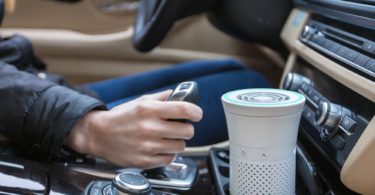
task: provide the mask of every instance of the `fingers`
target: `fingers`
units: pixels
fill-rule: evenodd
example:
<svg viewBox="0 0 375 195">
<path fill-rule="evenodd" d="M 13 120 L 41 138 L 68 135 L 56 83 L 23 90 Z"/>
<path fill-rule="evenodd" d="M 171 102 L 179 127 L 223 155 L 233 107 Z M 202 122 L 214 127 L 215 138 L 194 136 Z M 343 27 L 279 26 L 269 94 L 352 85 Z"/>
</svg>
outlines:
<svg viewBox="0 0 375 195">
<path fill-rule="evenodd" d="M 142 100 L 140 107 L 146 108 L 142 110 L 154 111 L 157 114 L 159 114 L 159 117 L 165 119 L 186 119 L 197 122 L 201 120 L 203 113 L 201 109 L 197 106 L 193 104 L 188 102 L 170 101 L 165 101 L 172 92 L 172 90 L 167 90 L 155 94 L 145 95 L 137 100 Z M 160 100 L 156 101 L 145 102 L 148 100 Z"/>
<path fill-rule="evenodd" d="M 143 148 L 143 153 L 146 155 L 167 154 L 175 154 L 180 153 L 184 151 L 186 146 L 186 142 L 184 140 L 170 139 L 158 139 L 160 140 L 146 142 L 142 144 Z"/>
<path fill-rule="evenodd" d="M 145 100 L 156 100 L 163 101 L 167 100 L 168 96 L 172 93 L 172 90 L 164 90 L 166 91 L 162 91 L 157 93 L 145 95 L 142 96 L 138 99 Z"/>
<path fill-rule="evenodd" d="M 196 122 L 201 120 L 203 115 L 203 112 L 201 108 L 193 104 L 188 102 L 171 101 L 169 102 L 154 102 L 154 103 L 150 109 L 154 109 L 154 112 L 157 113 L 159 118 L 167 120 L 168 119 L 188 119 L 188 120 Z"/>
<path fill-rule="evenodd" d="M 145 117 L 157 117 L 165 120 L 172 119 L 185 119 L 196 122 L 202 120 L 203 112 L 201 108 L 193 104 L 188 102 L 172 101 L 157 101 L 145 100 L 136 102 L 135 111 L 137 115 Z"/>
<path fill-rule="evenodd" d="M 185 102 L 174 102 L 170 101 L 172 102 L 164 102 L 164 106 L 165 108 L 160 110 L 160 117 L 166 119 L 187 119 L 196 122 L 201 120 L 203 116 L 203 112 L 201 108 L 191 103 Z"/>
<path fill-rule="evenodd" d="M 187 140 L 191 139 L 194 135 L 194 128 L 192 124 L 188 123 L 183 123 L 175 121 L 168 121 L 160 119 L 147 119 L 134 126 L 134 131 L 132 135 L 138 138 L 143 139 L 180 139 Z"/>
<path fill-rule="evenodd" d="M 157 129 L 158 136 L 169 139 L 181 139 L 188 140 L 194 137 L 194 128 L 192 124 L 172 121 L 166 121 L 162 120 L 153 126 Z"/>
</svg>

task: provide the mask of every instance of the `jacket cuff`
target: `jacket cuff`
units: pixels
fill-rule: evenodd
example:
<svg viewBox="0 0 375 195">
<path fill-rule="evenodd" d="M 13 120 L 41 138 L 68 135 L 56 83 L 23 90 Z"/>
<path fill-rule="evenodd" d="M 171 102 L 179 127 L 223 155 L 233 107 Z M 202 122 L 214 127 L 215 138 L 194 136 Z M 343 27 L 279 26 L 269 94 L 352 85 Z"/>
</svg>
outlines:
<svg viewBox="0 0 375 195">
<path fill-rule="evenodd" d="M 90 111 L 95 109 L 100 110 L 105 110 L 106 108 L 103 102 L 102 102 L 97 99 L 79 93 L 73 90 L 60 86 L 52 86 L 40 94 L 39 98 L 36 99 L 29 114 L 25 117 L 24 126 L 34 135 L 29 135 L 32 147 L 31 148 L 31 155 L 36 156 L 42 155 L 43 157 L 48 156 L 48 158 L 63 157 L 62 149 L 64 140 L 71 130 L 80 119 Z"/>
</svg>

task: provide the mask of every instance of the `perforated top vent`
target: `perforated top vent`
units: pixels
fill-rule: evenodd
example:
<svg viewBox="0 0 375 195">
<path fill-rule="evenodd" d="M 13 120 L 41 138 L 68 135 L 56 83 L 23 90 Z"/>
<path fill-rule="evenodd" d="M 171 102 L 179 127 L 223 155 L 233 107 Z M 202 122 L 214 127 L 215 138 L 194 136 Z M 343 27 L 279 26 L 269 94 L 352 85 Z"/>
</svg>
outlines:
<svg viewBox="0 0 375 195">
<path fill-rule="evenodd" d="M 223 105 L 226 112 L 247 116 L 255 116 L 259 117 L 268 116 L 281 116 L 293 114 L 301 112 L 305 101 L 305 97 L 303 95 L 296 92 L 278 89 L 262 88 L 255 88 L 253 89 L 243 89 L 239 90 L 231 91 L 223 95 L 222 98 Z"/>
<path fill-rule="evenodd" d="M 253 92 L 251 93 L 247 93 L 241 94 L 237 96 L 238 99 L 246 102 L 253 103 L 265 104 L 270 103 L 277 103 L 285 101 L 288 101 L 290 98 L 290 96 L 283 94 L 279 93 L 267 92 Z"/>
</svg>

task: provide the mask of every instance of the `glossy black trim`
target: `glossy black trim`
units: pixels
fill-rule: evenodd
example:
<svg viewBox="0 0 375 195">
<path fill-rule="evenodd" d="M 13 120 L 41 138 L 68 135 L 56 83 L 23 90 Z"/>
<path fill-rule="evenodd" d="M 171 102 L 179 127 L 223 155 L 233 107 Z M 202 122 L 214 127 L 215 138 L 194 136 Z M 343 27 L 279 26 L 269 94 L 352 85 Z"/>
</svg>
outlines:
<svg viewBox="0 0 375 195">
<path fill-rule="evenodd" d="M 294 0 L 295 5 L 301 8 L 306 9 L 320 15 L 326 16 L 326 17 L 347 23 L 359 26 L 370 29 L 375 30 L 375 6 L 368 5 L 364 6 L 359 4 L 360 3 L 355 3 L 351 2 L 350 5 L 356 5 L 358 6 L 351 7 L 347 5 L 347 2 L 343 1 L 312 1 L 298 0 Z"/>
</svg>

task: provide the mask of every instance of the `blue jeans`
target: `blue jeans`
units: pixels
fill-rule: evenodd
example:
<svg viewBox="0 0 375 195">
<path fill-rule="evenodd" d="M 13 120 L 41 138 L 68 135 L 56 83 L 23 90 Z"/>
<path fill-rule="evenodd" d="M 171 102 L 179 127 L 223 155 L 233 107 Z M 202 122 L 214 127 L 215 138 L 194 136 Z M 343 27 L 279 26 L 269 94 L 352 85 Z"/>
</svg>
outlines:
<svg viewBox="0 0 375 195">
<path fill-rule="evenodd" d="M 226 122 L 221 102 L 221 96 L 225 93 L 232 90 L 247 88 L 265 88 L 270 87 L 269 83 L 259 74 L 253 71 L 246 69 L 245 65 L 238 61 L 229 59 L 224 60 L 194 61 L 175 65 L 168 67 L 135 75 L 111 79 L 89 84 L 87 85 L 90 89 L 94 90 L 107 105 L 109 109 L 122 103 L 132 100 L 142 95 L 157 92 L 168 89 L 173 89 L 178 83 L 190 80 L 198 82 L 200 97 L 199 105 L 203 110 L 204 116 L 201 122 L 193 123 L 195 130 L 195 137 L 187 142 L 187 146 L 198 146 L 212 144 L 224 141 L 228 139 Z"/>
</svg>

